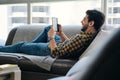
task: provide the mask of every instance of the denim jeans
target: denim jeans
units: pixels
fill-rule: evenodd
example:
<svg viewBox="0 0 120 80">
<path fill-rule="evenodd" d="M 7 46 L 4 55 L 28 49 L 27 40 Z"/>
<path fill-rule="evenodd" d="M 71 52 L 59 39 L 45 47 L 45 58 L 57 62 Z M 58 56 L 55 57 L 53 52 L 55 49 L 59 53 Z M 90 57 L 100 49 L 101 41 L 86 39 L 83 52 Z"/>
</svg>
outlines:
<svg viewBox="0 0 120 80">
<path fill-rule="evenodd" d="M 0 46 L 0 52 L 4 52 L 15 53 L 23 53 L 32 55 L 45 56 L 50 55 L 50 51 L 51 52 L 48 46 L 48 35 L 47 34 L 50 28 L 50 26 L 46 27 L 33 41 L 29 42 L 20 42 L 12 45 L 6 46 Z M 60 36 L 56 35 L 55 37 L 55 41 L 57 42 L 61 42 L 61 40 Z"/>
</svg>

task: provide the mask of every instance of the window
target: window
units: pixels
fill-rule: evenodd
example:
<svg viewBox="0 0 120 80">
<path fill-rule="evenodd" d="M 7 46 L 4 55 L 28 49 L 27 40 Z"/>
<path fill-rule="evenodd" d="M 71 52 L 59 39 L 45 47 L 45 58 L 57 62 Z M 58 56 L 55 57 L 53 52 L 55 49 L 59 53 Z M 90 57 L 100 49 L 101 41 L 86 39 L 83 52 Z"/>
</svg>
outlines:
<svg viewBox="0 0 120 80">
<path fill-rule="evenodd" d="M 120 2 L 120 0 L 112 0 L 115 2 Z"/>
<path fill-rule="evenodd" d="M 27 22 L 26 19 L 27 21 L 26 17 L 14 17 L 12 18 L 11 19 L 13 24 L 16 23 L 26 23 Z"/>
<path fill-rule="evenodd" d="M 0 40 L 6 40 L 8 34 L 11 29 L 17 26 L 22 25 L 27 23 L 27 4 L 9 4 L 11 5 L 6 4 L 4 5 L 0 5 L 0 11 L 1 9 L 0 16 L 1 14 L 0 21 L 1 21 L 0 26 L 1 26 L 0 29 L 1 30 L 0 33 Z"/>
<path fill-rule="evenodd" d="M 108 9 L 108 13 L 111 14 L 112 12 L 112 8 L 110 6 Z"/>
<path fill-rule="evenodd" d="M 113 0 L 109 0 L 107 1 L 111 3 L 112 1 Z"/>
<path fill-rule="evenodd" d="M 120 5 L 120 0 L 112 0 L 110 1 L 108 0 L 106 5 L 107 5 L 106 11 L 107 9 L 106 18 L 106 25 L 110 26 L 119 27 L 120 23 L 120 8 L 119 3 Z"/>
<path fill-rule="evenodd" d="M 35 24 L 38 25 L 36 24 L 40 25 L 44 25 L 49 24 L 49 17 L 48 13 L 49 15 L 49 10 L 50 10 L 48 5 L 43 5 L 39 4 L 37 5 L 34 4 L 31 6 L 32 12 L 31 11 L 32 16 L 31 14 L 32 18 L 31 17 L 32 21 L 31 19 L 32 23 L 30 24 Z"/>
<path fill-rule="evenodd" d="M 101 10 L 101 0 L 89 0 L 85 1 L 81 0 L 83 1 L 65 1 L 51 2 L 33 3 L 31 5 L 32 10 L 31 15 L 32 23 L 30 24 L 37 24 L 42 25 L 51 24 L 51 17 L 56 17 L 58 18 L 58 22 L 63 25 L 81 25 L 81 23 L 80 23 L 83 18 L 85 14 L 85 11 L 89 9 L 94 9 Z M 83 4 L 87 4 L 88 5 L 83 5 Z M 94 4 L 95 3 L 97 4 Z"/>
<path fill-rule="evenodd" d="M 27 7 L 25 6 L 11 6 L 11 11 L 14 12 L 27 12 Z"/>
<path fill-rule="evenodd" d="M 7 3 L 0 5 L 0 11 L 1 9 L 0 16 L 1 14 L 0 21 L 1 21 L 0 28 L 0 39 L 5 40 L 6 40 L 8 34 L 11 29 L 17 26 L 24 25 L 29 23 L 33 25 L 46 25 L 51 24 L 51 17 L 58 17 L 58 22 L 63 25 L 81 25 L 81 21 L 83 18 L 85 14 L 85 11 L 89 9 L 94 9 L 101 10 L 101 0 L 79 0 L 67 1 L 69 0 L 61 1 L 56 1 L 58 0 L 51 2 L 53 1 L 44 2 L 30 3 L 30 5 L 26 2 L 18 4 L 20 2 L 22 1 L 18 0 L 17 1 L 18 3 L 12 2 L 12 0 L 10 2 L 10 4 L 8 3 Z M 2 3 L 4 3 L 4 0 L 3 1 Z M 11 4 L 13 3 L 14 3 L 16 4 Z M 9 0 L 7 1 L 9 2 Z"/>
<path fill-rule="evenodd" d="M 108 24 L 111 24 L 112 22 L 111 18 L 108 18 Z"/>
<path fill-rule="evenodd" d="M 49 6 L 33 6 L 32 8 L 32 12 L 46 12 L 47 13 L 49 9 Z"/>
<path fill-rule="evenodd" d="M 47 17 L 33 17 L 32 19 L 32 23 L 41 24 L 49 24 L 49 18 Z"/>
<path fill-rule="evenodd" d="M 113 13 L 120 13 L 120 7 L 114 7 L 113 9 Z"/>
<path fill-rule="evenodd" d="M 113 24 L 120 24 L 120 18 L 113 18 Z"/>
<path fill-rule="evenodd" d="M 8 18 L 9 22 L 8 20 L 9 25 L 8 26 L 10 30 L 9 31 L 14 27 L 25 24 L 27 24 L 27 5 L 25 4 L 15 4 L 13 5 L 7 5 L 8 9 Z"/>
</svg>

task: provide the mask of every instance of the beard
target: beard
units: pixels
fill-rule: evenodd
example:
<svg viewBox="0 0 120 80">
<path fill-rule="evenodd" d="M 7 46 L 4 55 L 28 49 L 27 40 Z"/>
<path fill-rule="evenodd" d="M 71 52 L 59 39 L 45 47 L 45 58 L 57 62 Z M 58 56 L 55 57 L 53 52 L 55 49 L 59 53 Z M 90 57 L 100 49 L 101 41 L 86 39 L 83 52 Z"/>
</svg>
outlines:
<svg viewBox="0 0 120 80">
<path fill-rule="evenodd" d="M 88 26 L 89 25 L 86 25 L 82 27 L 81 31 L 85 32 L 87 30 Z"/>
</svg>

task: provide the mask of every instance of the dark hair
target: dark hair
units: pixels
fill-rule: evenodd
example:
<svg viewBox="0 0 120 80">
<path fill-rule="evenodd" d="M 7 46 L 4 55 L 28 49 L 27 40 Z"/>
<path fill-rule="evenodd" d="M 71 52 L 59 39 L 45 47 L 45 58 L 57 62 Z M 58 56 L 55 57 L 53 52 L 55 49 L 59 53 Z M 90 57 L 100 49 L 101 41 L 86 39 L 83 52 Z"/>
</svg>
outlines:
<svg viewBox="0 0 120 80">
<path fill-rule="evenodd" d="M 102 25 L 103 25 L 105 20 L 105 16 L 102 12 L 95 10 L 87 10 L 86 13 L 88 16 L 88 22 L 92 21 L 93 19 L 94 23 L 94 26 L 95 30 L 99 30 Z"/>
</svg>

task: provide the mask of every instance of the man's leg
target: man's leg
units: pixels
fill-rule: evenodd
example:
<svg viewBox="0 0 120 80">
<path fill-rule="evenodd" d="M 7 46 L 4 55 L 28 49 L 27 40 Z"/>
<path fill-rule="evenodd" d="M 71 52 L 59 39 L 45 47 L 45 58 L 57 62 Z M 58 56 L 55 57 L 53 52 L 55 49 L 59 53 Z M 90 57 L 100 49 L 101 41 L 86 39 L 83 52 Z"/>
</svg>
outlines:
<svg viewBox="0 0 120 80">
<path fill-rule="evenodd" d="M 0 52 L 4 52 L 13 53 L 22 53 L 32 55 L 45 56 L 50 55 L 50 50 L 48 46 L 48 43 L 29 43 L 25 42 L 21 42 L 13 45 L 5 46 L 0 46 Z"/>
<path fill-rule="evenodd" d="M 45 28 L 32 42 L 33 43 L 46 42 L 48 41 L 48 35 L 47 34 L 50 28 L 50 26 L 46 27 Z"/>
<path fill-rule="evenodd" d="M 49 51 L 48 47 L 47 43 L 48 45 L 47 41 L 48 43 L 48 35 L 47 34 L 50 28 L 50 26 L 49 26 L 45 28 L 41 34 L 40 32 L 40 34 L 37 38 L 32 41 L 32 43 L 25 43 L 23 42 L 17 43 L 13 45 L 7 46 L 0 46 L 0 52 L 6 52 L 13 53 L 20 52 L 18 53 L 23 52 L 24 52 L 29 54 L 29 51 L 31 55 L 32 54 L 34 53 L 31 51 L 34 50 L 34 46 L 37 51 L 35 52 L 38 52 L 33 54 L 36 54 L 38 54 L 41 50 L 41 52 L 46 53 L 41 55 L 48 55 L 48 53 L 43 52 L 45 51 Z M 55 41 L 58 42 L 62 41 L 61 40 L 60 36 L 56 35 L 55 37 Z M 45 50 L 44 51 L 44 46 L 45 48 L 46 49 L 47 47 L 47 50 Z M 36 48 L 38 48 L 39 46 L 40 51 Z M 24 45 L 24 46 L 21 45 L 25 44 Z M 41 53 L 39 54 L 40 56 L 41 54 Z M 43 43 L 40 43 L 41 42 Z M 30 46 L 27 46 L 28 45 Z"/>
<path fill-rule="evenodd" d="M 48 42 L 48 31 L 49 31 L 51 26 L 46 27 L 35 39 L 31 42 L 33 43 L 37 43 L 41 42 L 45 43 Z M 60 36 L 56 35 L 55 38 L 56 43 L 57 42 L 61 42 L 61 40 Z"/>
<path fill-rule="evenodd" d="M 48 43 L 25 43 L 20 47 L 20 51 L 23 53 L 31 55 L 44 56 L 50 55 L 50 51 L 51 52 L 48 46 Z"/>
<path fill-rule="evenodd" d="M 0 46 L 0 52 L 2 52 L 15 53 L 20 52 L 20 48 L 22 44 L 23 46 L 24 42 L 21 42 L 13 45 L 5 46 Z"/>
</svg>

